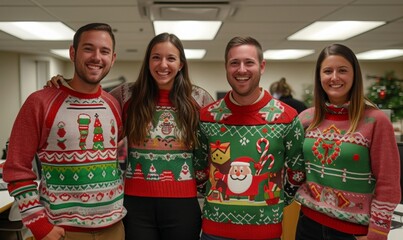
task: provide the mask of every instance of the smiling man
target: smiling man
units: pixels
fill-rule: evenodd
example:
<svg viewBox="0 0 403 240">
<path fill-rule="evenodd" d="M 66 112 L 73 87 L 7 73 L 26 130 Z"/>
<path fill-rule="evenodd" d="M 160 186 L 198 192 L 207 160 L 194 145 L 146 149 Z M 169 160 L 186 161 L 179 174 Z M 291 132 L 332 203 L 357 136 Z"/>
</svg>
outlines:
<svg viewBox="0 0 403 240">
<path fill-rule="evenodd" d="M 201 109 L 200 117 L 201 121 L 200 126 L 201 130 L 200 141 L 202 145 L 209 146 L 209 176 L 207 187 L 205 204 L 203 209 L 202 240 L 261 239 L 280 239 L 282 232 L 283 207 L 290 203 L 296 190 L 304 179 L 304 163 L 302 155 L 303 131 L 302 126 L 294 109 L 274 98 L 259 86 L 260 80 L 266 65 L 259 42 L 250 37 L 235 37 L 228 43 L 225 53 L 225 63 L 227 80 L 232 89 L 225 97 Z"/>
<path fill-rule="evenodd" d="M 10 195 L 14 196 L 19 205 L 23 222 L 31 231 L 36 239 L 54 240 L 87 239 L 124 239 L 124 229 L 121 220 L 126 213 L 123 203 L 123 181 L 117 158 L 117 144 L 122 127 L 119 103 L 110 95 L 101 89 L 100 82 L 108 73 L 116 58 L 114 36 L 109 25 L 101 23 L 93 23 L 84 26 L 77 30 L 70 51 L 70 56 L 75 68 L 74 78 L 59 88 L 48 88 L 32 93 L 24 103 L 15 121 L 11 134 L 7 159 L 4 168 L 3 178 L 7 182 Z M 42 178 L 38 189 L 35 180 L 36 176 L 32 169 L 32 161 L 37 153 L 42 165 Z"/>
</svg>

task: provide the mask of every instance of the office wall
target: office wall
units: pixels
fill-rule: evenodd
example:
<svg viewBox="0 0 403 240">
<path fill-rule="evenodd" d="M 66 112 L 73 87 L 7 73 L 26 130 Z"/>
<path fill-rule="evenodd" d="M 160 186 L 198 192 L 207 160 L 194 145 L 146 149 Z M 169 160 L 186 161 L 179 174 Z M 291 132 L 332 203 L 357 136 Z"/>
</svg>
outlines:
<svg viewBox="0 0 403 240">
<path fill-rule="evenodd" d="M 43 84 L 49 77 L 61 72 L 65 72 L 66 61 L 51 57 L 16 53 L 10 52 L 0 52 L 0 115 L 0 152 L 4 148 L 7 140 L 11 132 L 14 120 L 18 113 L 20 107 L 28 96 L 32 92 L 43 86 Z M 38 63 L 44 63 L 47 65 L 45 79 L 37 81 L 38 76 L 42 76 L 38 72 Z"/>
<path fill-rule="evenodd" d="M 305 89 L 312 83 L 313 85 L 315 62 L 274 62 L 268 61 L 260 85 L 267 90 L 272 82 L 279 80 L 281 77 L 285 77 L 294 90 L 294 98 L 303 99 Z M 204 88 L 215 98 L 217 91 L 228 91 L 230 88 L 226 80 L 225 67 L 223 62 L 205 62 L 189 61 L 190 76 L 194 84 L 198 85 Z M 366 76 L 374 75 L 383 76 L 385 72 L 391 70 L 395 71 L 397 77 L 403 80 L 403 62 L 383 62 L 383 63 L 367 61 L 361 62 L 361 68 L 364 80 L 364 85 L 365 89 L 374 82 Z M 129 82 L 135 81 L 141 66 L 141 62 L 132 62 L 124 61 L 115 63 L 114 67 L 105 79 L 116 78 L 123 75 Z M 72 73 L 73 69 L 69 67 L 68 72 Z"/>
<path fill-rule="evenodd" d="M 1 86 L 0 93 L 0 111 L 1 115 L 0 134 L 0 149 L 4 148 L 7 139 L 10 133 L 13 122 L 19 110 L 20 92 L 20 70 L 23 74 L 28 68 L 25 66 L 20 66 L 20 54 L 14 53 L 0 52 L 0 70 L 1 74 L 0 81 Z M 267 90 L 273 81 L 276 81 L 284 76 L 294 89 L 294 97 L 302 100 L 304 91 L 313 81 L 315 63 L 311 62 L 274 62 L 268 61 L 266 68 L 261 80 L 261 86 Z M 209 92 L 216 99 L 216 91 L 228 91 L 230 88 L 226 80 L 224 62 L 205 62 L 189 61 L 190 75 L 194 84 L 201 86 Z M 378 75 L 382 76 L 386 71 L 395 70 L 396 76 L 403 80 L 403 62 L 385 62 L 381 63 L 368 61 L 369 62 L 361 62 L 361 66 L 364 78 L 365 89 L 372 84 L 374 80 L 367 80 L 367 75 Z M 122 61 L 117 61 L 110 72 L 105 79 L 106 80 L 117 78 L 124 76 L 128 82 L 135 82 L 141 66 L 141 62 Z M 73 75 L 73 65 L 69 60 L 63 61 L 46 57 L 46 59 L 50 59 L 50 77 L 59 73 L 71 78 Z M 22 55 L 24 59 L 42 59 L 42 56 L 30 56 Z M 36 90 L 31 88 L 24 92 L 31 92 Z"/>
<path fill-rule="evenodd" d="M 0 146 L 1 154 L 10 133 L 11 128 L 19 109 L 19 103 L 20 99 L 19 92 L 19 59 L 18 54 L 6 52 L 0 52 L 0 115 Z"/>
</svg>

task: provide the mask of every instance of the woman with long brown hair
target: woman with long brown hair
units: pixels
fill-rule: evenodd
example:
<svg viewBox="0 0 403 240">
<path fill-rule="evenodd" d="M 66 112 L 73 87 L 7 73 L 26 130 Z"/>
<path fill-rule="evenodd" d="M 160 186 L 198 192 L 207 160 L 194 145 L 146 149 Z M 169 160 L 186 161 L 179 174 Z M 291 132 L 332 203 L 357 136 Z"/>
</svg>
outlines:
<svg viewBox="0 0 403 240">
<path fill-rule="evenodd" d="M 179 239 L 188 240 L 199 239 L 201 224 L 201 213 L 197 197 L 197 176 L 204 176 L 204 170 L 208 163 L 193 162 L 197 153 L 199 148 L 196 135 L 198 130 L 199 114 L 199 108 L 213 101 L 212 97 L 202 88 L 192 85 L 189 77 L 188 66 L 181 41 L 173 34 L 163 33 L 154 37 L 149 43 L 139 75 L 136 82 L 124 84 L 115 89 L 110 93 L 121 102 L 123 109 L 124 130 L 128 141 L 128 163 L 126 171 L 124 204 L 128 211 L 127 215 L 124 219 L 126 231 L 126 239 L 142 239 L 146 240 Z"/>
<path fill-rule="evenodd" d="M 352 50 L 342 44 L 333 44 L 323 49 L 319 56 L 316 65 L 314 95 L 314 107 L 304 111 L 299 116 L 303 125 L 306 130 L 303 148 L 307 177 L 306 182 L 299 189 L 295 197 L 297 201 L 301 203 L 301 215 L 298 223 L 296 235 L 296 240 L 352 239 L 386 239 L 390 228 L 392 214 L 400 199 L 400 188 L 398 184 L 400 178 L 399 157 L 392 124 L 385 114 L 364 97 L 363 81 L 359 63 Z"/>
</svg>

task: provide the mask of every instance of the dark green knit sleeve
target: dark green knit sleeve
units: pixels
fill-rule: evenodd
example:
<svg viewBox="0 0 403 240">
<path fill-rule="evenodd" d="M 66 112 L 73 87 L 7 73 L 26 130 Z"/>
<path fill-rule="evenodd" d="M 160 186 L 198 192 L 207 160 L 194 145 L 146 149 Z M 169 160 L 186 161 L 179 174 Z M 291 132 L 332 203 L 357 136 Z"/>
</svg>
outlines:
<svg viewBox="0 0 403 240">
<path fill-rule="evenodd" d="M 207 139 L 200 129 L 200 125 L 199 128 L 197 132 L 198 139 L 198 143 L 194 150 L 194 154 L 193 163 L 195 171 L 195 175 L 197 186 L 198 192 L 199 192 L 204 195 L 205 193 L 205 188 L 208 178 L 208 172 L 209 174 L 208 167 L 208 148 Z"/>
<path fill-rule="evenodd" d="M 286 150 L 285 157 L 285 165 L 284 188 L 285 205 L 289 205 L 292 201 L 295 194 L 298 189 L 305 180 L 305 165 L 304 161 L 302 148 L 304 139 L 304 130 L 300 121 L 296 116 L 293 120 L 286 132 L 284 138 L 284 142 Z"/>
</svg>

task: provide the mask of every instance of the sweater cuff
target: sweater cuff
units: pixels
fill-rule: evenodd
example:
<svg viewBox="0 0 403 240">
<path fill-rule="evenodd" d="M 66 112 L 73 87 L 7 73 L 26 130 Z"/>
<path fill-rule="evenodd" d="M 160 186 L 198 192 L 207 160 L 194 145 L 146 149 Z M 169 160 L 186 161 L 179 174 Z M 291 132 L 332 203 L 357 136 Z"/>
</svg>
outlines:
<svg viewBox="0 0 403 240">
<path fill-rule="evenodd" d="M 45 218 L 41 218 L 36 221 L 32 223 L 30 223 L 28 227 L 34 236 L 35 238 L 39 240 L 44 238 L 45 236 L 49 234 L 49 232 L 53 229 L 54 225 L 53 225 Z"/>
</svg>

